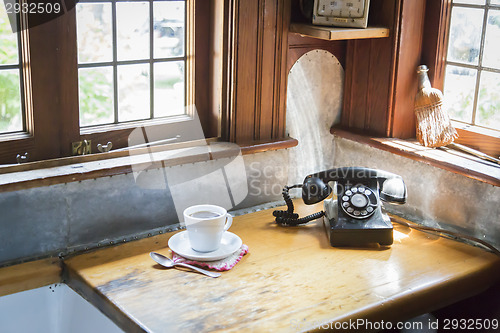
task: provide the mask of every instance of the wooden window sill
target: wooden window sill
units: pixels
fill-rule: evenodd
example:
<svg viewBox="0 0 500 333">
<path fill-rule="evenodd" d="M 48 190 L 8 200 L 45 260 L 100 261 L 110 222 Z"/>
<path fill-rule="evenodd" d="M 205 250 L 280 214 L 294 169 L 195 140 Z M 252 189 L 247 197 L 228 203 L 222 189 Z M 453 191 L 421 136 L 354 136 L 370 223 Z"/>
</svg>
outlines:
<svg viewBox="0 0 500 333">
<path fill-rule="evenodd" d="M 379 138 L 353 133 L 344 129 L 332 128 L 331 133 L 336 136 L 344 138 L 361 143 L 402 156 L 418 161 L 477 180 L 496 186 L 500 186 L 500 165 L 487 161 L 481 159 L 474 156 L 444 147 L 440 148 L 432 148 L 424 147 L 415 140 L 406 140 L 394 138 Z"/>
<path fill-rule="evenodd" d="M 500 131 L 496 130 L 488 129 L 477 126 L 461 123 L 456 121 L 452 121 L 452 124 L 456 129 L 459 135 L 459 137 L 454 141 L 457 143 L 466 145 L 474 148 L 474 149 L 482 151 L 484 153 L 497 158 L 500 154 Z"/>
<path fill-rule="evenodd" d="M 136 168 L 136 170 L 153 169 L 157 168 L 205 161 L 228 157 L 237 157 L 240 153 L 244 155 L 273 150 L 290 148 L 297 145 L 298 141 L 292 138 L 286 138 L 281 140 L 269 141 L 261 141 L 236 145 L 211 139 L 206 141 L 171 144 L 164 146 L 157 146 L 150 148 L 143 148 L 132 151 L 113 152 L 72 157 L 15 165 L 11 165 L 0 167 L 0 192 L 12 191 L 58 184 L 130 173 Z"/>
</svg>

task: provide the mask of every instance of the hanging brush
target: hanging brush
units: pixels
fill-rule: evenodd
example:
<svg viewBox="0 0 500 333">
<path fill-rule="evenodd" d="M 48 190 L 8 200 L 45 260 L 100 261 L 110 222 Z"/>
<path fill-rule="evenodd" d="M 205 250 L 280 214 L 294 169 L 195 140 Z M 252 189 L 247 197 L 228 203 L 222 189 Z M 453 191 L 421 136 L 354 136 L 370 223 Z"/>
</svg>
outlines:
<svg viewBox="0 0 500 333">
<path fill-rule="evenodd" d="M 419 90 L 415 98 L 415 102 L 414 106 L 417 124 L 416 125 L 416 132 L 418 141 L 423 145 L 427 147 L 440 147 L 452 143 L 458 135 L 455 129 L 452 125 L 449 116 L 443 106 L 443 95 L 441 91 L 435 88 L 432 88 L 427 74 L 428 70 L 427 66 L 422 65 L 417 68 L 419 83 Z"/>
</svg>

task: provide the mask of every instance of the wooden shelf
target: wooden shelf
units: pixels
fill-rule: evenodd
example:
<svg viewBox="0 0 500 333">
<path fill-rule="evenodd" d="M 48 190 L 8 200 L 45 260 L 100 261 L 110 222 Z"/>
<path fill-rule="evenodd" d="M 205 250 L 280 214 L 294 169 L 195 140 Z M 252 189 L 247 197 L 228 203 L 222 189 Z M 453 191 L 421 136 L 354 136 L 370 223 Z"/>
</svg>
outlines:
<svg viewBox="0 0 500 333">
<path fill-rule="evenodd" d="M 368 27 L 364 29 L 362 28 L 344 28 L 320 26 L 317 26 L 309 24 L 290 24 L 290 32 L 298 33 L 304 36 L 328 40 L 341 40 L 356 39 L 379 38 L 384 38 L 389 37 L 389 33 L 390 29 L 382 27 Z"/>
</svg>

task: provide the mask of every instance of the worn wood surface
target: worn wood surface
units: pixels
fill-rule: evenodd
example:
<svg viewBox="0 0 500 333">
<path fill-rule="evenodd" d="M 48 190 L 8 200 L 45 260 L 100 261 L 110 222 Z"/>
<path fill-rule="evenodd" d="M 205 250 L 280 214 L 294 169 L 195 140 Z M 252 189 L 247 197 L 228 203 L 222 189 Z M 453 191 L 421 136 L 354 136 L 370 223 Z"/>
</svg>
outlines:
<svg viewBox="0 0 500 333">
<path fill-rule="evenodd" d="M 197 332 L 217 330 L 232 331 L 293 331 L 314 329 L 317 324 L 360 318 L 371 320 L 402 320 L 446 305 L 482 291 L 498 280 L 500 259 L 491 253 L 459 242 L 395 225 L 395 241 L 391 248 L 330 248 L 322 222 L 317 221 L 305 226 L 293 228 L 279 227 L 273 223 L 272 209 L 235 217 L 231 231 L 240 236 L 251 251 L 231 270 L 223 273 L 220 278 L 214 279 L 195 273 L 174 269 L 163 269 L 151 260 L 148 253 L 154 251 L 170 255 L 167 243 L 171 233 L 104 249 L 70 258 L 65 261 L 70 284 L 88 297 L 124 328 L 128 331 L 175 332 Z M 296 204 L 301 215 L 319 210 L 320 206 L 307 207 L 301 204 Z"/>
<path fill-rule="evenodd" d="M 288 137 L 278 140 L 260 140 L 236 145 L 212 140 L 201 140 L 157 146 L 146 148 L 139 148 L 132 151 L 121 151 L 56 159 L 9 166 L 0 168 L 0 192 L 13 191 L 72 182 L 131 173 L 135 167 L 151 169 L 204 161 L 227 157 L 236 157 L 240 152 L 244 155 L 273 150 L 290 148 L 299 144 L 296 139 Z"/>
<path fill-rule="evenodd" d="M 61 281 L 61 266 L 59 258 L 49 258 L 41 260 L 0 268 L 0 296 L 6 295 L 32 289 L 44 286 Z"/>
</svg>

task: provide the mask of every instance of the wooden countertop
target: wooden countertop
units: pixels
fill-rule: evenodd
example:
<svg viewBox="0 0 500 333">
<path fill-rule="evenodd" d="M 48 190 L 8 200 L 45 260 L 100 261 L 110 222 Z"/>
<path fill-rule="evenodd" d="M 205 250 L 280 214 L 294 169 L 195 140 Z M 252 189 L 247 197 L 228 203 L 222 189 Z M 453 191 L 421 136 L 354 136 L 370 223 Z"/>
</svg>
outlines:
<svg viewBox="0 0 500 333">
<path fill-rule="evenodd" d="M 197 332 L 218 330 L 233 331 L 293 331 L 314 329 L 321 323 L 355 320 L 361 318 L 372 321 L 404 320 L 449 304 L 478 293 L 495 283 L 499 277 L 500 257 L 478 248 L 395 224 L 395 243 L 387 249 L 330 248 L 323 225 L 319 220 L 306 226 L 291 228 L 279 227 L 273 223 L 272 211 L 268 210 L 236 217 L 230 230 L 241 237 L 251 250 L 234 268 L 216 279 L 176 269 L 164 269 L 155 264 L 148 255 L 151 250 L 170 255 L 167 243 L 173 232 L 84 254 L 65 260 L 66 278 L 69 284 L 90 299 L 104 312 L 128 331 L 173 332 Z M 298 211 L 303 215 L 319 210 L 318 206 L 309 207 L 298 204 Z"/>
</svg>

